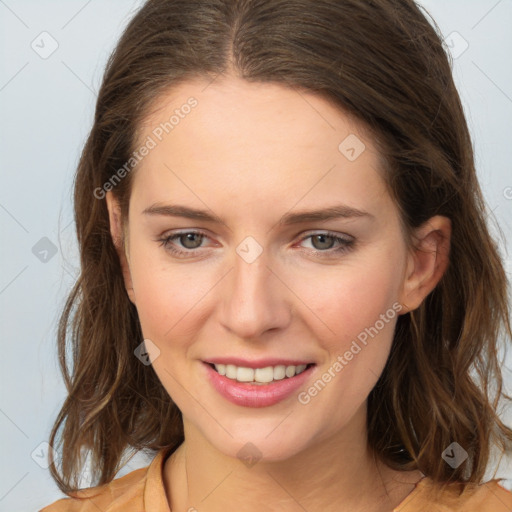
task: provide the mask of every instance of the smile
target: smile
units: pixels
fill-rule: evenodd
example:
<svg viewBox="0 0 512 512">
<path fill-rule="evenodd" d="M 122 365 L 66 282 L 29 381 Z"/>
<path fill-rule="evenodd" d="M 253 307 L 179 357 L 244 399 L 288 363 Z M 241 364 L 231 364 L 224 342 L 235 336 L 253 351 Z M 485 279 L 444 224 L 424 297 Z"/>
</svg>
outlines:
<svg viewBox="0 0 512 512">
<path fill-rule="evenodd" d="M 296 376 L 306 370 L 309 365 L 305 364 L 297 365 L 284 365 L 268 366 L 261 368 L 253 368 L 238 366 L 231 364 L 211 364 L 212 367 L 221 375 L 238 382 L 251 383 L 258 385 L 266 384 Z"/>
<path fill-rule="evenodd" d="M 207 379 L 215 390 L 228 401 L 239 406 L 255 408 L 272 406 L 294 395 L 299 389 L 304 387 L 317 371 L 317 365 L 313 363 L 307 364 L 264 366 L 253 368 L 231 364 L 203 362 L 202 364 L 205 371 Z"/>
</svg>

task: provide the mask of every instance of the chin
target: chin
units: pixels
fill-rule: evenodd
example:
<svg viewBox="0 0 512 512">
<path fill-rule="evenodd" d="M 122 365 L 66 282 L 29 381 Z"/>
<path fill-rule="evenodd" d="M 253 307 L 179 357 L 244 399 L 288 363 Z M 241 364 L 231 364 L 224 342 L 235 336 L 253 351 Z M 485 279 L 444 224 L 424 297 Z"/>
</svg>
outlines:
<svg viewBox="0 0 512 512">
<path fill-rule="evenodd" d="M 238 458 L 248 466 L 257 462 L 275 462 L 287 460 L 307 449 L 310 444 L 307 439 L 315 439 L 298 427 L 296 431 L 291 431 L 288 425 L 281 430 L 282 423 L 279 427 L 279 422 L 274 419 L 270 429 L 267 422 L 258 429 L 253 420 L 250 429 L 232 429 L 228 428 L 233 437 L 228 436 L 227 434 L 211 438 L 211 429 L 206 439 L 219 451 L 230 458 Z"/>
</svg>

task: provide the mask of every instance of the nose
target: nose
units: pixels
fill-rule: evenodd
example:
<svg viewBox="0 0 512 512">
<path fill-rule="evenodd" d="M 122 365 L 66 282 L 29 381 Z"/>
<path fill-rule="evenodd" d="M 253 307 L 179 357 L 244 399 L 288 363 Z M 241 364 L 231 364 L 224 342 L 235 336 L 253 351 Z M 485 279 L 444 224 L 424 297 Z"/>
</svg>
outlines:
<svg viewBox="0 0 512 512">
<path fill-rule="evenodd" d="M 292 307 L 291 299 L 293 295 L 287 286 L 284 277 L 279 275 L 279 271 L 274 270 L 265 250 L 254 261 L 249 262 L 237 253 L 234 254 L 232 270 L 225 276 L 220 292 L 222 297 L 221 318 L 221 323 L 226 330 L 240 339 L 249 340 L 260 339 L 268 330 L 284 328 L 290 323 Z"/>
</svg>

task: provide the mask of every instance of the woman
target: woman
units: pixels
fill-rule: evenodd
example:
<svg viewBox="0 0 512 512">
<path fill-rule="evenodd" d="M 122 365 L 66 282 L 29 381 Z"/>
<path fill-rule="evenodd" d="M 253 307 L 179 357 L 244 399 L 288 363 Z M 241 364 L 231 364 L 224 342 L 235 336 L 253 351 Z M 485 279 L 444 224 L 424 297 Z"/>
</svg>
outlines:
<svg viewBox="0 0 512 512">
<path fill-rule="evenodd" d="M 502 423 L 496 412 L 502 381 L 497 354 L 499 334 L 511 335 L 505 271 L 485 221 L 486 211 L 475 172 L 470 136 L 439 35 L 412 1 L 300 0 L 149 0 L 132 20 L 109 61 L 98 99 L 94 125 L 82 155 L 75 182 L 75 213 L 82 271 L 61 318 L 59 338 L 61 365 L 70 392 L 51 432 L 50 444 L 62 453 L 61 468 L 50 466 L 57 484 L 69 497 L 42 510 L 205 511 L 235 510 L 384 511 L 454 510 L 506 512 L 512 508 L 512 496 L 497 480 L 483 481 L 492 454 L 511 453 L 512 430 Z M 126 448 L 151 450 L 156 455 L 151 465 L 114 480 Z M 90 451 L 97 480 L 93 489 L 77 489 L 83 451 Z M 65 344 L 71 329 L 74 371 L 67 372 Z M 55 445 L 61 425 L 61 450 Z"/>
</svg>

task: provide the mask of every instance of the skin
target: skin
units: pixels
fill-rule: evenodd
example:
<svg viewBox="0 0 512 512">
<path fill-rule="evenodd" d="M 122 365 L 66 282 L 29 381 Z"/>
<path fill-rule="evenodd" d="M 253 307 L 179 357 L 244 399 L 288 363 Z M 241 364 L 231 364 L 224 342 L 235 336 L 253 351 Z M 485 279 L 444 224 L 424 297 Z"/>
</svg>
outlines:
<svg viewBox="0 0 512 512">
<path fill-rule="evenodd" d="M 295 394 L 272 407 L 248 408 L 229 403 L 205 380 L 202 360 L 227 354 L 252 359 L 268 356 L 296 357 L 317 363 L 312 382 L 331 367 L 365 328 L 373 325 L 395 302 L 403 306 L 400 315 L 418 307 L 437 284 L 448 264 L 450 221 L 438 215 L 416 230 L 414 247 L 405 240 L 396 206 L 385 188 L 378 151 L 362 125 L 319 96 L 269 83 L 252 84 L 228 75 L 214 81 L 189 80 L 160 97 L 140 127 L 138 140 L 143 141 L 193 95 L 199 104 L 136 166 L 127 224 L 123 226 L 118 203 L 110 191 L 107 196 L 112 236 L 117 245 L 128 294 L 137 309 L 144 336 L 155 344 L 161 352 L 152 364 L 161 382 L 183 414 L 185 442 L 164 464 L 164 482 L 172 511 L 200 510 L 287 511 L 391 511 L 411 492 L 422 475 L 419 471 L 397 473 L 376 460 L 367 447 L 366 426 L 367 396 L 376 383 L 388 357 L 397 316 L 387 323 L 320 393 L 303 406 Z M 282 227 L 276 224 L 284 214 L 341 203 L 368 212 L 371 216 L 332 219 Z M 154 203 L 183 205 L 208 210 L 224 219 L 222 224 L 161 215 L 145 215 L 141 212 Z M 187 229 L 202 230 L 207 236 L 200 240 L 175 239 L 170 245 L 196 253 L 187 257 L 173 256 L 157 239 Z M 349 134 L 355 134 L 367 148 L 352 162 L 337 148 Z M 262 254 L 250 264 L 236 253 L 237 246 L 249 235 L 261 246 Z M 333 252 L 340 245 L 329 238 L 315 242 L 310 235 L 328 231 L 356 238 L 353 246 L 342 253 Z M 262 457 L 252 468 L 243 464 L 236 454 L 248 441 L 257 447 Z"/>
</svg>

